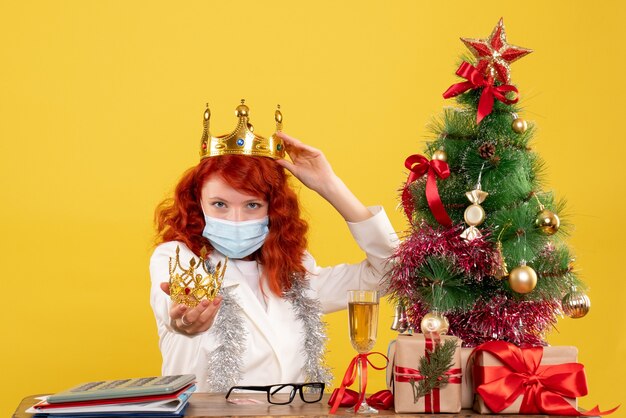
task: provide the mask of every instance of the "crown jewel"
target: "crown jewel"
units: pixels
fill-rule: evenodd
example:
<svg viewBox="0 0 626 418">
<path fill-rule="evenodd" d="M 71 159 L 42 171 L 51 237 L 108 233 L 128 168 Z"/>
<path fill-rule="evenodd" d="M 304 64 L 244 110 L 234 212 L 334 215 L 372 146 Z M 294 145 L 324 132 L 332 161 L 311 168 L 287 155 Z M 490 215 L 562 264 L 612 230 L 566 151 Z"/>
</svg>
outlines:
<svg viewBox="0 0 626 418">
<path fill-rule="evenodd" d="M 191 307 L 195 307 L 204 299 L 213 300 L 218 293 L 221 287 L 228 259 L 225 259 L 223 266 L 219 261 L 216 267 L 212 265 L 204 247 L 198 262 L 193 256 L 189 262 L 189 268 L 186 269 L 182 267 L 179 256 L 180 246 L 176 247 L 176 256 L 174 260 L 170 257 L 169 261 L 170 289 L 170 297 L 173 302 Z M 207 275 L 203 275 L 200 269 Z"/>
<path fill-rule="evenodd" d="M 276 134 L 282 130 L 282 115 L 279 104 L 275 112 L 276 132 L 268 138 L 265 138 L 255 134 L 253 125 L 249 122 L 249 108 L 245 105 L 245 101 L 243 98 L 240 105 L 236 109 L 235 113 L 239 120 L 235 130 L 228 134 L 215 137 L 211 135 L 209 128 L 209 123 L 211 115 L 208 104 L 204 113 L 203 120 L 204 128 L 201 143 L 200 156 L 202 158 L 214 156 L 234 154 L 239 155 L 262 156 L 269 157 L 275 159 L 280 158 L 284 158 L 285 154 L 284 143 Z"/>
</svg>

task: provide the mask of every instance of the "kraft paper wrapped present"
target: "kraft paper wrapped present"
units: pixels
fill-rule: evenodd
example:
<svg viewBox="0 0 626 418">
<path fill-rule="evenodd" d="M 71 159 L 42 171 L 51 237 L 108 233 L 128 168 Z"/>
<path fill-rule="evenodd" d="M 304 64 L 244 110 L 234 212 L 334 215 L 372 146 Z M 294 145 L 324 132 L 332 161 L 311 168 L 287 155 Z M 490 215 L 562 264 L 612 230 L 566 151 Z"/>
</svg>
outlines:
<svg viewBox="0 0 626 418">
<path fill-rule="evenodd" d="M 481 414 L 499 413 L 504 414 L 545 414 L 557 410 L 577 410 L 577 398 L 565 396 L 562 394 L 579 392 L 577 396 L 584 396 L 587 392 L 583 366 L 577 363 L 578 351 L 576 347 L 570 346 L 519 348 L 503 341 L 491 341 L 475 348 L 471 359 L 472 379 L 476 395 L 474 409 Z M 552 392 L 550 397 L 552 401 L 547 403 L 537 390 Z M 514 393 L 519 393 L 518 397 L 512 397 Z"/>
<path fill-rule="evenodd" d="M 461 403 L 462 409 L 472 409 L 474 404 L 474 390 L 471 378 L 471 368 L 468 369 L 468 361 L 474 349 L 472 348 L 461 348 L 460 354 L 461 356 L 462 381 L 461 386 Z"/>
<path fill-rule="evenodd" d="M 395 357 L 396 340 L 392 340 L 388 345 L 387 356 L 389 360 L 388 365 L 386 369 L 386 383 L 387 389 L 393 393 L 393 388 L 394 384 L 393 379 L 393 365 Z"/>
<path fill-rule="evenodd" d="M 461 409 L 461 342 L 458 338 L 444 335 L 436 338 L 426 338 L 422 333 L 412 335 L 399 335 L 395 343 L 390 346 L 389 354 L 393 355 L 393 361 L 390 361 L 390 368 L 387 381 L 394 395 L 394 405 L 396 413 L 458 413 Z M 447 370 L 448 383 L 439 388 L 434 389 L 424 396 L 416 397 L 415 392 L 417 386 L 424 377 L 419 373 L 419 362 L 422 357 L 429 356 L 437 343 L 437 338 L 442 343 L 447 340 L 455 340 L 457 348 L 454 352 L 452 366 Z"/>
</svg>

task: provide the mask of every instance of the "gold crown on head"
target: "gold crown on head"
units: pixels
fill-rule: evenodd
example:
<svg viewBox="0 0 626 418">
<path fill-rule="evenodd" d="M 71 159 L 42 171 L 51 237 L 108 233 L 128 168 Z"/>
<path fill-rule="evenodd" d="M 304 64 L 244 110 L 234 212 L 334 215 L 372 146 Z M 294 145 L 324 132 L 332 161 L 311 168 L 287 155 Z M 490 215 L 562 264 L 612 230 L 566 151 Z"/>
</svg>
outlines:
<svg viewBox="0 0 626 418">
<path fill-rule="evenodd" d="M 255 134 L 253 125 L 249 122 L 249 108 L 245 105 L 245 101 L 243 98 L 240 105 L 236 109 L 236 115 L 239 120 L 235 130 L 228 134 L 215 137 L 210 134 L 209 123 L 211 114 L 209 109 L 208 102 L 203 118 L 204 128 L 201 143 L 200 155 L 201 159 L 207 157 L 223 155 L 238 155 L 261 156 L 273 158 L 273 159 L 284 158 L 285 152 L 283 140 L 275 135 L 282 130 L 282 115 L 279 104 L 275 112 L 276 132 L 268 138 L 265 138 Z"/>
<path fill-rule="evenodd" d="M 201 256 L 197 262 L 193 256 L 189 262 L 189 268 L 186 269 L 181 265 L 179 255 L 180 249 L 177 245 L 176 252 L 176 256 L 174 260 L 170 257 L 169 261 L 170 289 L 170 297 L 173 302 L 191 307 L 195 307 L 204 299 L 211 301 L 217 296 L 222 284 L 228 258 L 224 259 L 224 264 L 218 262 L 217 266 L 213 266 L 208 258 L 207 252 L 205 248 L 202 249 Z M 202 275 L 201 268 L 207 276 Z"/>
</svg>

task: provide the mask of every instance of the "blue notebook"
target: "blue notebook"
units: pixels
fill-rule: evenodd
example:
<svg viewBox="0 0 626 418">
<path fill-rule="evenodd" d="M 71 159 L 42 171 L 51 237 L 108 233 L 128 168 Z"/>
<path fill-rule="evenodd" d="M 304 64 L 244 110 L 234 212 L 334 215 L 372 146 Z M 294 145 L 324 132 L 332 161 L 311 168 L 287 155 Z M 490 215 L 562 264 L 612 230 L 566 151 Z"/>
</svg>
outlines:
<svg viewBox="0 0 626 418">
<path fill-rule="evenodd" d="M 140 417 L 160 418 L 175 417 L 184 417 L 185 411 L 188 407 L 188 403 L 185 403 L 180 409 L 175 412 L 116 412 L 94 413 L 61 414 L 37 414 L 33 415 L 33 418 L 83 418 L 116 417 L 123 417 L 127 418 Z"/>
</svg>

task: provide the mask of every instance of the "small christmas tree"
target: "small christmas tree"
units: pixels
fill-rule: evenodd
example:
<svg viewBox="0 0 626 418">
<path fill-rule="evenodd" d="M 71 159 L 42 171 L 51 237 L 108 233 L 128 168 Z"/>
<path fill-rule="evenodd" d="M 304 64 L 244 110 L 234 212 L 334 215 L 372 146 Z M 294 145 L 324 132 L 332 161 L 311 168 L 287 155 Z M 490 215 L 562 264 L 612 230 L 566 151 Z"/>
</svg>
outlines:
<svg viewBox="0 0 626 418">
<path fill-rule="evenodd" d="M 573 268 L 572 255 L 562 239 L 566 234 L 558 216 L 564 209 L 563 202 L 556 200 L 552 193 L 543 191 L 541 177 L 543 163 L 529 146 L 535 126 L 517 116 L 518 89 L 510 83 L 509 64 L 532 51 L 507 44 L 504 26 L 501 19 L 488 39 L 480 40 L 461 38 L 477 60 L 473 65 L 464 60 L 456 74 L 466 80 L 450 87 L 444 94 L 445 98 L 455 97 L 460 107 L 444 109 L 443 115 L 431 125 L 436 139 L 427 143 L 426 154 L 432 156 L 430 160 L 421 155 L 412 155 L 405 162 L 410 175 L 402 194 L 402 202 L 412 228 L 395 255 L 395 264 L 389 279 L 390 294 L 405 311 L 409 326 L 427 331 L 445 331 L 462 339 L 465 346 L 474 346 L 490 340 L 505 340 L 518 345 L 545 345 L 545 334 L 555 325 L 557 316 L 562 312 L 571 317 L 585 316 L 590 304 L 583 287 Z"/>
</svg>

